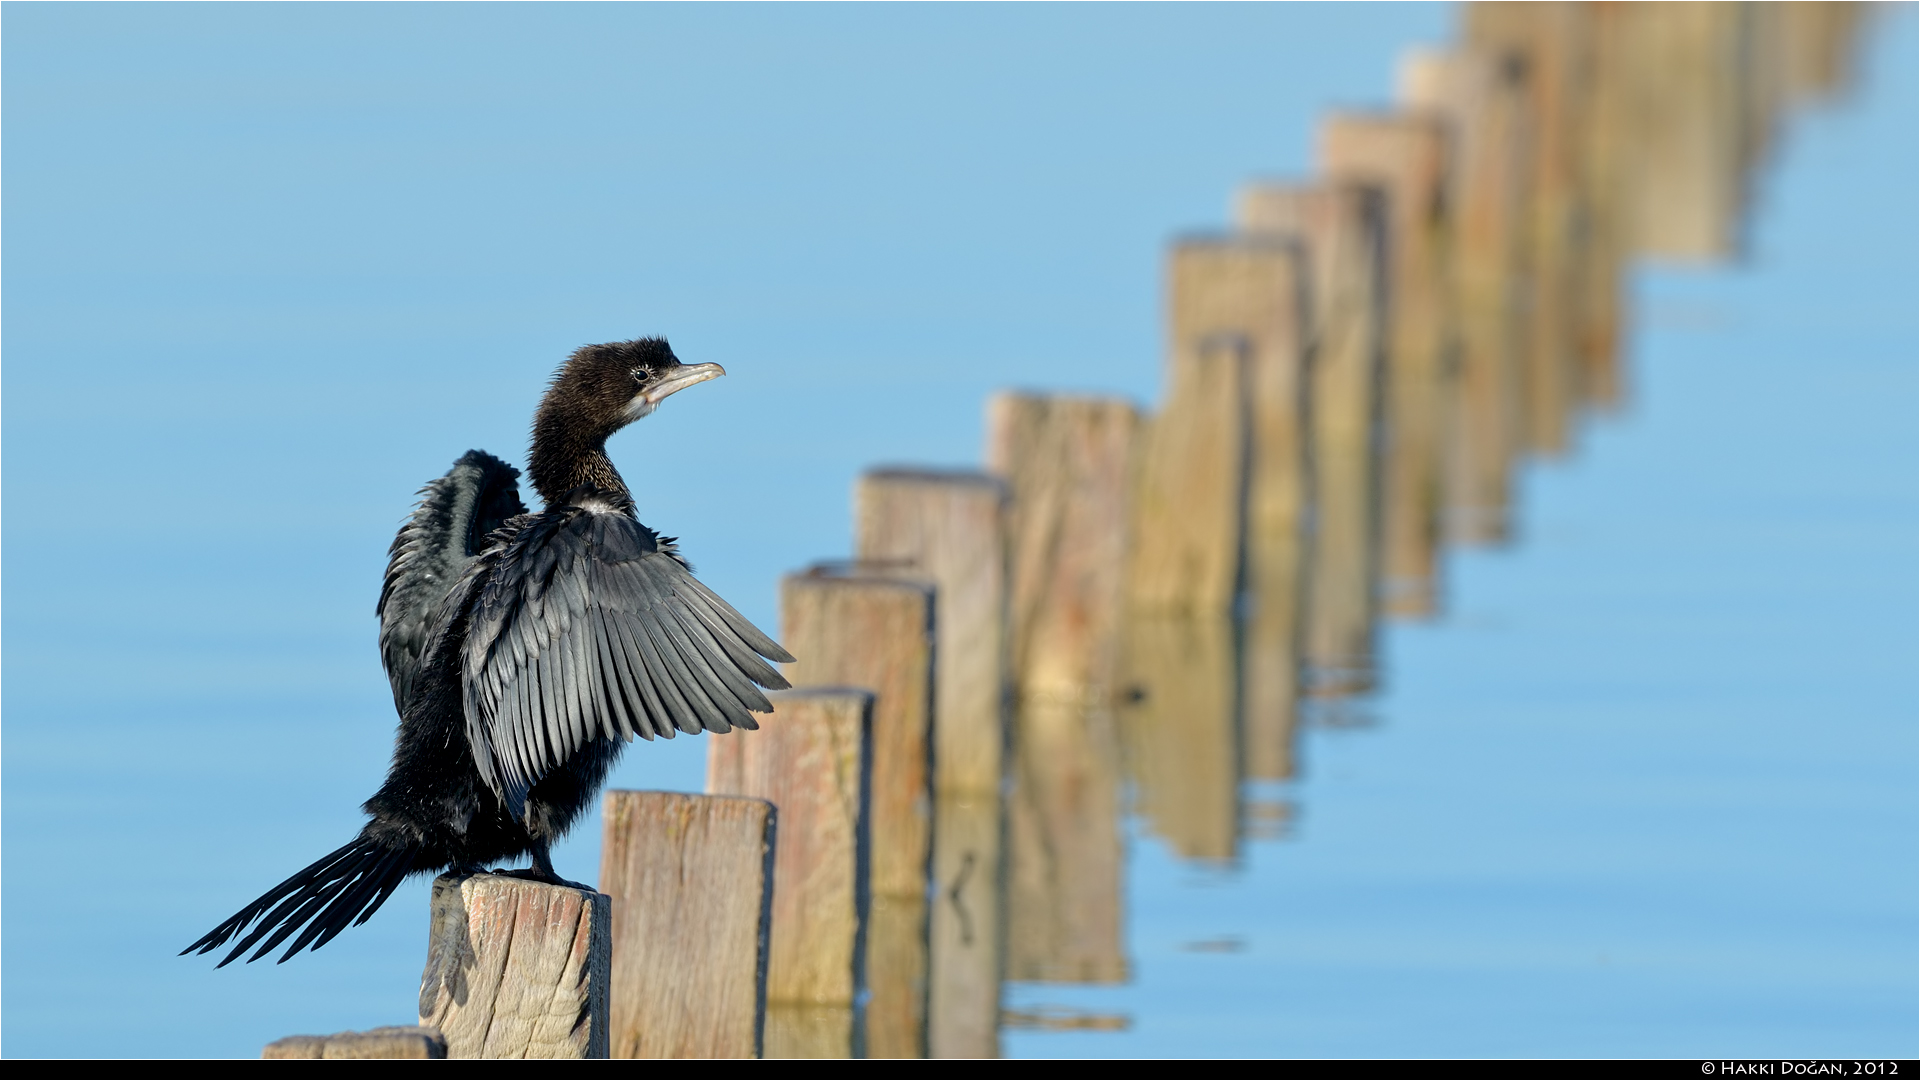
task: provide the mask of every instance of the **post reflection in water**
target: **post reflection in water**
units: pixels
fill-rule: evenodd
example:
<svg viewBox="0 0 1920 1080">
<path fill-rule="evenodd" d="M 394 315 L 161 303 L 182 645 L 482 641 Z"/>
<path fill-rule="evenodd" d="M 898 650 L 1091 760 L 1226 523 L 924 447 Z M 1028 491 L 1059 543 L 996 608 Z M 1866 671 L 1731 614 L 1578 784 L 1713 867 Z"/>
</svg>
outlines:
<svg viewBox="0 0 1920 1080">
<path fill-rule="evenodd" d="M 1112 708 L 1119 648 L 1129 484 L 1140 421 L 1132 404 L 1119 400 L 1002 394 L 989 401 L 987 467 L 1008 484 L 1010 573 L 1009 646 L 1015 703 L 1008 808 L 1007 977 L 1026 982 L 1117 983 L 1128 977 L 1123 944 L 1120 752 Z"/>
<path fill-rule="evenodd" d="M 1514 534 L 1513 471 L 1526 456 L 1569 453 L 1583 413 L 1620 402 L 1621 282 L 1628 260 L 1652 255 L 1722 258 L 1734 254 L 1748 176 L 1784 105 L 1837 85 L 1856 12 L 1844 5 L 1544 5 L 1470 5 L 1459 48 L 1411 53 L 1402 67 L 1400 110 L 1333 115 L 1317 148 L 1323 180 L 1247 188 L 1237 202 L 1238 235 L 1177 241 L 1169 263 L 1169 337 L 1165 404 L 1147 422 L 1134 480 L 1127 599 L 1114 704 L 1134 813 L 1180 859 L 1231 864 L 1242 837 L 1283 834 L 1291 806 L 1242 800 L 1241 781 L 1293 778 L 1299 702 L 1352 699 L 1376 689 L 1375 620 L 1439 616 L 1445 545 L 1505 544 Z M 1022 1013 L 1021 1027 L 1091 1029 L 1123 1017 L 1040 1023 Z M 1035 751 L 1050 721 L 1023 719 L 1022 733 Z M 1016 792 L 1027 784 L 1042 750 L 1020 761 Z M 1053 971 L 1009 967 L 1009 978 L 1046 981 Z M 1044 472 L 1047 452 L 1034 448 L 1024 467 Z M 1047 761 L 1046 770 L 1070 776 L 1075 766 Z M 1027 890 L 1016 906 L 1047 901 Z"/>
<path fill-rule="evenodd" d="M 1006 723 L 1006 626 L 1005 489 L 1000 481 L 981 473 L 888 469 L 863 476 L 856 494 L 857 556 L 872 567 L 895 566 L 902 575 L 934 586 L 933 800 L 926 1049 L 934 1057 L 997 1057 L 1004 937 L 1004 867 L 1002 786 Z"/>
<path fill-rule="evenodd" d="M 932 583 L 936 621 L 931 911 L 924 952 L 901 930 L 901 956 L 928 956 L 925 1054 L 992 1057 L 1002 1024 L 1030 1030 L 1125 1030 L 1132 1019 L 1045 1006 L 1001 1013 L 1001 982 L 1101 985 L 1127 981 L 1124 812 L 1181 860 L 1233 866 L 1245 839 L 1283 834 L 1290 806 L 1243 800 L 1243 782 L 1295 778 L 1302 701 L 1331 719 L 1378 688 L 1377 619 L 1439 617 L 1446 547 L 1501 545 L 1516 535 L 1512 475 L 1527 458 L 1570 453 L 1585 415 L 1621 401 L 1622 275 L 1637 257 L 1716 259 L 1736 254 L 1749 183 L 1788 106 L 1841 84 L 1858 14 L 1851 5 L 1472 5 L 1457 48 L 1409 52 L 1400 69 L 1398 108 L 1331 115 L 1316 150 L 1322 175 L 1308 182 L 1253 184 L 1238 195 L 1234 233 L 1179 239 L 1168 253 L 1165 400 L 1152 416 L 1114 398 L 1007 392 L 988 403 L 986 475 L 875 473 L 862 483 L 860 557 Z M 894 1054 L 923 1052 L 909 1034 L 885 1041 Z"/>
</svg>

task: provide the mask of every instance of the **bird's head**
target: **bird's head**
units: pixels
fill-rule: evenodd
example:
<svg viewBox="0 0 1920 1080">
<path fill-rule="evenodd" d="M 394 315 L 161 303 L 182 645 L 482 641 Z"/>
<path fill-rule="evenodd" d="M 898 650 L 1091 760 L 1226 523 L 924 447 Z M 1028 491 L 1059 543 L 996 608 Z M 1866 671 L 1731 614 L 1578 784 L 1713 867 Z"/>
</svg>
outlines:
<svg viewBox="0 0 1920 1080">
<path fill-rule="evenodd" d="M 603 439 L 628 424 L 651 413 L 670 394 L 726 373 L 719 364 L 682 365 L 663 338 L 643 338 L 635 340 L 584 346 L 576 350 L 555 375 L 540 408 L 540 422 L 551 420 L 564 424 L 580 436 Z"/>
</svg>

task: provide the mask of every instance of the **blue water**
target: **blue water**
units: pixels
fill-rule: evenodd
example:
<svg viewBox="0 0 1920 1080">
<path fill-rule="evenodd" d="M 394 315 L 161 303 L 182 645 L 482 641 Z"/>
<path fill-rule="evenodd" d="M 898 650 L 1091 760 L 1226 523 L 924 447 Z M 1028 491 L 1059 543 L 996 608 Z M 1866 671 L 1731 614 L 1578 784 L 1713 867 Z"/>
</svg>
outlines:
<svg viewBox="0 0 1920 1080">
<path fill-rule="evenodd" d="M 9 1055 L 250 1055 L 272 1037 L 407 1021 L 422 959 L 425 887 L 408 886 L 369 924 L 287 965 L 221 969 L 171 954 L 276 879 L 350 837 L 385 766 L 393 719 L 370 616 L 386 546 L 415 489 L 471 445 L 515 457 L 545 374 L 576 344 L 661 331 L 687 361 L 721 361 L 731 376 L 685 395 L 611 444 L 651 523 L 680 535 L 706 580 L 765 625 L 779 573 L 847 550 L 850 479 L 878 461 L 976 462 L 982 398 L 1001 385 L 1101 388 L 1151 400 L 1160 380 L 1159 254 L 1171 231 L 1220 223 L 1229 191 L 1247 175 L 1303 170 L 1323 105 L 1384 100 L 1400 48 L 1449 36 L 1451 7 L 15 6 L 0 7 L 0 150 L 4 150 L 4 577 L 0 863 L 0 1050 Z M 1138 836 L 1128 862 L 1129 987 L 1013 987 L 1009 1004 L 1057 1004 L 1131 1016 L 1126 1033 L 1008 1033 L 1011 1054 L 1914 1054 L 1916 1050 L 1915 96 L 1913 13 L 1888 15 L 1853 98 L 1796 120 L 1761 186 L 1747 263 L 1635 276 L 1630 405 L 1585 431 L 1576 454 L 1525 473 L 1514 546 L 1450 558 L 1446 619 L 1390 632 L 1374 728 L 1309 732 L 1301 781 L 1256 793 L 1300 808 L 1288 837 L 1252 843 L 1237 870 L 1193 869 Z M 703 744 L 686 738 L 633 750 L 616 785 L 698 787 Z M 599 847 L 591 826 L 555 854 L 563 874 L 591 880 Z M 1241 952 L 1193 952 L 1192 943 L 1230 937 Z"/>
</svg>

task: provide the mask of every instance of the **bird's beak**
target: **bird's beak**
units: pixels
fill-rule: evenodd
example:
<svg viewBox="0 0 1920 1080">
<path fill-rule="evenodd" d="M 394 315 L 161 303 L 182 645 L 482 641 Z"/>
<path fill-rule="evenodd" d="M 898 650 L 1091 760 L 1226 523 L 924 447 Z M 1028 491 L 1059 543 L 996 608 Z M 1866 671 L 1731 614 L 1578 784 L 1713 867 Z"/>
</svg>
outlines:
<svg viewBox="0 0 1920 1080">
<path fill-rule="evenodd" d="M 656 406 L 667 397 L 684 388 L 724 375 L 724 367 L 711 362 L 693 365 L 684 365 L 641 394 L 650 406 Z"/>
</svg>

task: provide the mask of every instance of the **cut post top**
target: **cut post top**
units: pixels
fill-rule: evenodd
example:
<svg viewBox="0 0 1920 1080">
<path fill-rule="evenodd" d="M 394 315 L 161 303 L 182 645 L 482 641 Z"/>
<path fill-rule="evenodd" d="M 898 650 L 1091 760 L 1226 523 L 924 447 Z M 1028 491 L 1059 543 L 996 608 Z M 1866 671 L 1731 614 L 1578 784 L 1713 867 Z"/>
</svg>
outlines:
<svg viewBox="0 0 1920 1080">
<path fill-rule="evenodd" d="M 1004 483 L 997 477 L 974 469 L 958 468 L 947 469 L 935 467 L 898 465 L 873 468 L 862 474 L 862 482 L 889 484 L 934 484 L 991 489 L 1004 495 Z"/>
<path fill-rule="evenodd" d="M 782 579 L 783 587 L 824 587 L 842 585 L 855 585 L 932 597 L 937 589 L 931 577 L 919 577 L 911 573 L 917 566 L 911 559 L 875 559 L 870 560 L 824 560 L 811 564 L 803 570 L 787 574 Z"/>
</svg>

